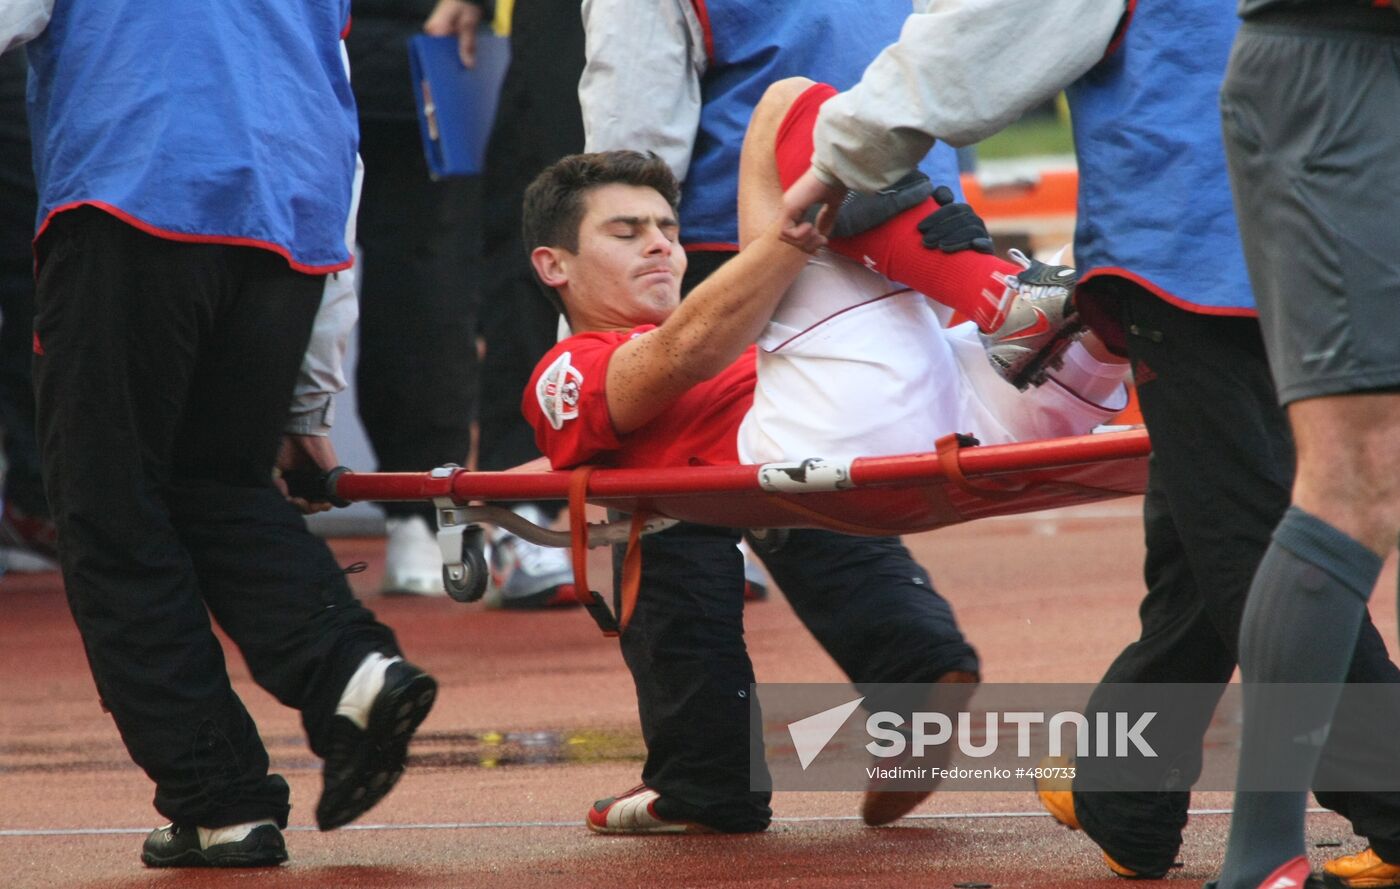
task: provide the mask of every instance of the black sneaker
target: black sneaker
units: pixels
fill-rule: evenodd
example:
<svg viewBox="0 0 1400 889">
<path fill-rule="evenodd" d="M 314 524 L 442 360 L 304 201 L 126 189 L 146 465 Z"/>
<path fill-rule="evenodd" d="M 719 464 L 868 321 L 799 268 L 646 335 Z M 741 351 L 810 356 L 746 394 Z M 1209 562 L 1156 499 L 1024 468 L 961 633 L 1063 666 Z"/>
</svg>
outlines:
<svg viewBox="0 0 1400 889">
<path fill-rule="evenodd" d="M 141 857 L 142 862 L 149 867 L 263 867 L 280 865 L 288 860 L 284 839 L 275 822 L 265 821 L 214 829 L 168 824 L 152 831 L 144 842 Z"/>
<path fill-rule="evenodd" d="M 401 660 L 393 660 L 383 672 L 382 687 L 374 696 L 362 729 L 350 718 L 337 711 L 331 745 L 323 767 L 323 790 L 316 809 L 317 826 L 323 831 L 333 830 L 358 818 L 385 797 L 402 775 L 410 739 L 431 708 L 436 696 L 437 681 L 418 668 Z"/>
</svg>

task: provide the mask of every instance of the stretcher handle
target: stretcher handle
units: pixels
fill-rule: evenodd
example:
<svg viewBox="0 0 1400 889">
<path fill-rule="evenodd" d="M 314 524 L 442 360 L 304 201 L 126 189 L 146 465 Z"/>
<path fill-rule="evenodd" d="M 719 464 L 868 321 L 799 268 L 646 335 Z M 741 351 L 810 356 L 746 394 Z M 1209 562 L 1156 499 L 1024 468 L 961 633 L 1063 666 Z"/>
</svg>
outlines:
<svg viewBox="0 0 1400 889">
<path fill-rule="evenodd" d="M 281 477 L 287 487 L 289 495 L 301 498 L 311 502 L 325 502 L 341 508 L 350 506 L 351 502 L 339 496 L 336 492 L 336 487 L 340 477 L 352 470 L 344 466 L 337 466 L 324 472 L 313 470 L 290 470 L 282 473 Z"/>
</svg>

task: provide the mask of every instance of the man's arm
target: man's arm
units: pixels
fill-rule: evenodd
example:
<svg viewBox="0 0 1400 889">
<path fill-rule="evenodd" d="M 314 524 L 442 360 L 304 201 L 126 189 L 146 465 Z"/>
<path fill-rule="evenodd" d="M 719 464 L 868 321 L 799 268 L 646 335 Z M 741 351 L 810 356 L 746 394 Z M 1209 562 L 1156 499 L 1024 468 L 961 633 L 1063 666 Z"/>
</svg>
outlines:
<svg viewBox="0 0 1400 889">
<path fill-rule="evenodd" d="M 275 484 L 286 498 L 303 513 L 310 514 L 330 510 L 330 503 L 308 501 L 291 495 L 280 473 L 295 470 L 326 472 L 338 464 L 329 433 L 334 420 L 334 395 L 346 387 L 343 362 L 350 334 L 358 319 L 358 301 L 355 286 L 354 267 L 327 276 L 320 306 L 294 388 L 291 408 L 276 461 Z M 357 154 L 350 219 L 347 229 L 347 241 L 353 252 L 355 224 L 363 167 Z"/>
<path fill-rule="evenodd" d="M 915 166 L 937 138 L 956 147 L 970 144 L 995 133 L 1084 74 L 1103 57 L 1125 12 L 1125 0 L 966 0 L 954 4 L 943 0 L 924 0 L 924 11 L 910 15 L 897 42 L 884 50 L 867 69 L 858 85 L 830 100 L 821 111 L 815 131 L 815 166 L 828 182 L 839 181 L 862 192 L 885 188 Z"/>
<path fill-rule="evenodd" d="M 0 54 L 32 39 L 42 32 L 48 24 L 54 5 L 54 0 L 7 0 L 0 4 Z"/>
<path fill-rule="evenodd" d="M 586 43 L 586 65 L 578 86 L 588 152 L 622 149 L 654 151 L 664 159 L 678 178 L 683 179 L 689 166 L 701 109 L 700 78 L 707 65 L 699 23 L 687 0 L 583 0 L 582 12 Z"/>
<path fill-rule="evenodd" d="M 1112 42 L 1127 7 L 1124 0 L 921 0 L 921 8 L 907 19 L 898 41 L 881 52 L 855 87 L 830 99 L 822 108 L 814 133 L 815 148 L 812 168 L 790 187 L 784 197 L 785 237 L 810 238 L 810 227 L 801 221 L 810 206 L 822 203 L 834 211 L 848 188 L 871 193 L 891 185 L 917 165 L 937 138 L 954 146 L 972 144 L 1006 127 L 1030 108 L 1054 96 L 1100 61 Z"/>
<path fill-rule="evenodd" d="M 609 412 L 617 434 L 626 434 L 646 424 L 690 388 L 720 373 L 755 341 L 777 305 L 808 259 L 807 253 L 781 240 L 776 224 L 695 288 L 661 326 L 624 344 L 613 355 L 608 368 L 606 387 Z"/>
<path fill-rule="evenodd" d="M 491 4 L 486 0 L 440 0 L 422 26 L 425 33 L 432 36 L 457 36 L 459 44 L 459 58 L 466 67 L 473 67 L 475 62 L 476 30 L 484 22 L 490 22 Z"/>
<path fill-rule="evenodd" d="M 607 400 L 615 431 L 623 435 L 645 424 L 693 386 L 720 373 L 757 339 L 782 297 L 830 229 L 835 214 L 826 214 L 805 240 L 782 236 L 776 151 L 778 129 L 791 104 L 810 82 L 793 80 L 771 86 L 752 114 L 741 152 L 739 193 L 740 227 L 758 233 L 745 241 L 741 251 L 697 286 L 661 326 L 619 347 L 611 359 L 606 382 Z"/>
<path fill-rule="evenodd" d="M 289 435 L 308 436 L 328 436 L 333 420 L 333 397 L 347 386 L 343 365 L 350 335 L 358 319 L 358 302 L 355 285 L 356 269 L 352 267 L 326 277 L 322 298 L 293 391 L 291 411 L 283 432 Z M 364 163 L 356 152 L 349 213 L 345 229 L 345 244 L 351 256 L 355 254 L 357 217 L 364 177 Z M 349 63 L 345 43 L 341 42 L 342 61 L 348 71 Z"/>
<path fill-rule="evenodd" d="M 355 291 L 353 268 L 327 277 L 321 305 L 315 320 L 312 333 L 294 389 L 292 408 L 285 430 L 288 434 L 305 435 L 328 435 L 334 420 L 334 395 L 345 388 L 346 382 L 343 367 L 343 360 L 350 334 L 358 320 L 358 303 Z"/>
</svg>

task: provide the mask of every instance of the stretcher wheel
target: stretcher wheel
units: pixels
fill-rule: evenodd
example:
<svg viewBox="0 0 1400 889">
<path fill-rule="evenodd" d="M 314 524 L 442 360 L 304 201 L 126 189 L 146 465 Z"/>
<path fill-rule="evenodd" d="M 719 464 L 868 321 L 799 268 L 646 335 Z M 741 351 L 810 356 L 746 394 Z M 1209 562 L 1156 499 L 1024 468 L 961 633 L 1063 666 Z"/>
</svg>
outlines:
<svg viewBox="0 0 1400 889">
<path fill-rule="evenodd" d="M 489 577 L 489 571 L 484 554 L 481 531 L 477 528 L 469 530 L 464 536 L 462 556 L 463 576 L 459 578 L 453 578 L 451 569 L 445 564 L 442 569 L 444 585 L 450 597 L 459 602 L 468 603 L 478 601 L 485 593 Z"/>
</svg>

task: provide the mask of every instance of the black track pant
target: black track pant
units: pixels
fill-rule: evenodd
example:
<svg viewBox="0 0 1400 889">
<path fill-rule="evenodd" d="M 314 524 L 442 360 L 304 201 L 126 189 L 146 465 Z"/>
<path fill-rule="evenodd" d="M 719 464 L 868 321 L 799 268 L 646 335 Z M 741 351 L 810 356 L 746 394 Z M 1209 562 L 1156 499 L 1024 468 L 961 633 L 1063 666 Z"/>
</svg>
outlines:
<svg viewBox="0 0 1400 889">
<path fill-rule="evenodd" d="M 0 426 L 6 463 L 4 498 L 30 516 L 47 517 L 48 511 L 42 488 L 34 430 L 34 409 L 30 361 L 34 289 L 33 256 L 31 247 L 37 203 L 25 106 L 26 63 L 22 49 L 0 56 Z"/>
<path fill-rule="evenodd" d="M 1144 514 L 1147 554 L 1144 570 L 1147 593 L 1140 606 L 1141 635 L 1113 661 L 1103 683 L 1203 683 L 1224 685 L 1237 665 L 1239 628 L 1246 594 L 1273 530 L 1288 504 L 1293 470 L 1292 443 L 1285 416 L 1277 403 L 1257 323 L 1253 319 L 1212 316 L 1181 310 L 1128 281 L 1099 279 L 1106 305 L 1116 309 L 1127 339 L 1143 416 L 1154 444 Z M 1175 861 L 1187 815 L 1189 791 L 1156 792 L 1075 792 L 1075 811 L 1086 832 L 1119 863 L 1140 872 L 1162 871 Z M 1351 816 L 1358 832 L 1393 848 L 1400 839 L 1400 794 L 1319 794 L 1320 802 Z M 1348 682 L 1400 682 L 1377 630 L 1368 618 L 1363 626 Z M 1161 751 L 1168 769 L 1178 771 L 1177 786 L 1188 787 L 1200 768 L 1200 743 L 1188 749 Z M 1202 739 L 1216 699 L 1203 694 L 1195 711 L 1171 714 L 1172 724 L 1198 724 Z M 1094 781 L 1112 782 L 1111 761 L 1081 761 L 1079 773 Z M 1108 690 L 1100 687 L 1091 701 L 1091 709 L 1116 710 Z"/>
<path fill-rule="evenodd" d="M 288 785 L 268 770 L 268 758 L 250 716 L 230 687 L 222 651 L 210 626 L 211 615 L 238 646 L 258 684 L 301 713 L 313 752 L 324 755 L 336 701 L 354 669 L 369 651 L 397 652 L 393 634 L 356 601 L 330 552 L 271 485 L 270 474 L 324 279 L 296 273 L 271 252 L 251 248 L 179 243 L 147 235 L 103 212 L 85 206 L 56 216 L 41 243 L 36 328 L 42 349 L 34 365 L 45 485 L 57 525 L 66 591 L 100 693 L 133 759 L 156 783 L 155 807 L 173 821 L 216 827 L 266 817 L 286 821 Z"/>
<path fill-rule="evenodd" d="M 631 624 L 621 637 L 622 652 L 636 684 L 641 722 L 648 753 L 642 780 L 663 795 L 657 811 L 665 817 L 697 820 L 723 831 L 763 830 L 771 817 L 768 792 L 750 792 L 750 760 L 762 762 L 762 738 L 750 730 L 749 692 L 755 676 L 743 641 L 743 569 L 736 531 L 683 524 L 643 539 L 641 592 Z M 854 682 L 931 682 L 950 670 L 978 671 L 977 656 L 958 629 L 950 605 L 934 590 L 928 576 L 896 538 L 860 538 L 816 530 L 794 530 L 781 548 L 763 555 L 766 566 L 804 624 Z"/>
</svg>

